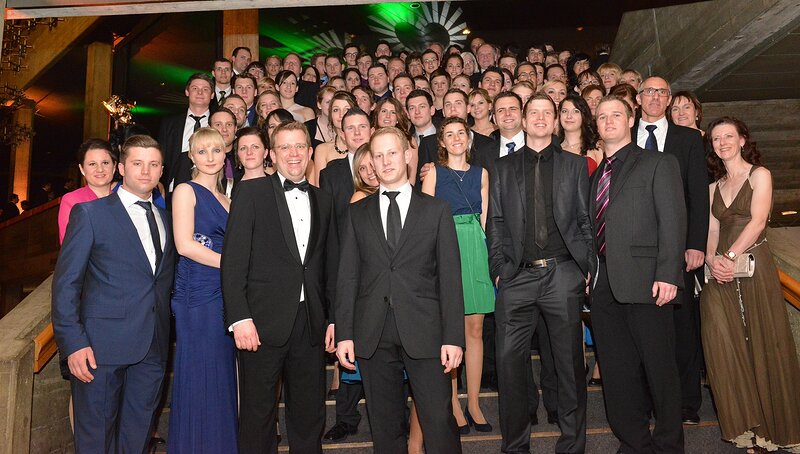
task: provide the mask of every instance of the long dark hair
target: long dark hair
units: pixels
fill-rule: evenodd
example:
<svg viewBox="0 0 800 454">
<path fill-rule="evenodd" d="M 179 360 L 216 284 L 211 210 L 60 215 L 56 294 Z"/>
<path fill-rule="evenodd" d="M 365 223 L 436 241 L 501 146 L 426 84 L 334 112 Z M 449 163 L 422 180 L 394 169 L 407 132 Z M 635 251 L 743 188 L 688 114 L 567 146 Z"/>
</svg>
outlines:
<svg viewBox="0 0 800 454">
<path fill-rule="evenodd" d="M 581 141 L 580 154 L 585 156 L 589 150 L 597 148 L 598 135 L 595 128 L 590 108 L 585 100 L 579 95 L 575 93 L 569 93 L 559 106 L 559 110 L 558 114 L 559 122 L 561 116 L 560 111 L 566 102 L 571 102 L 580 113 L 581 117 Z M 565 132 L 563 127 L 558 127 L 558 136 L 560 141 L 563 142 L 565 138 Z"/>
<path fill-rule="evenodd" d="M 412 125 L 401 102 L 392 97 L 381 99 L 376 105 L 371 113 L 371 125 L 375 130 L 380 129 L 381 126 L 377 123 L 378 116 L 382 107 L 386 104 L 391 104 L 395 109 L 397 117 L 397 123 L 395 126 L 402 131 L 406 135 L 408 140 L 411 140 L 411 127 Z"/>
<path fill-rule="evenodd" d="M 716 182 L 725 176 L 727 172 L 722 159 L 717 156 L 713 149 L 712 134 L 715 127 L 725 124 L 732 125 L 736 129 L 738 134 L 746 140 L 741 150 L 741 154 L 743 159 L 750 164 L 757 166 L 761 166 L 761 154 L 756 145 L 756 142 L 752 141 L 748 126 L 742 121 L 734 117 L 724 116 L 713 121 L 708 125 L 705 137 L 706 147 L 706 154 L 708 170 Z"/>
</svg>

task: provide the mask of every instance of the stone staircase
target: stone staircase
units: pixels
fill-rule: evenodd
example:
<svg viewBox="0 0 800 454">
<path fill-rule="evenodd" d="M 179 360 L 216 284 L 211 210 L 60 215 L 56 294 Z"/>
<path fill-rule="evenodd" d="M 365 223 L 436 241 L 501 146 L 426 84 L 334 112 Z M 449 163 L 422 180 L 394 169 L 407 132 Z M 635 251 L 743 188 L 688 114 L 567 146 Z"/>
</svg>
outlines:
<svg viewBox="0 0 800 454">
<path fill-rule="evenodd" d="M 700 412 L 701 423 L 695 426 L 685 426 L 686 452 L 707 454 L 718 453 L 742 453 L 730 445 L 721 441 L 717 420 L 708 388 L 704 388 L 703 405 Z M 590 387 L 588 391 L 587 414 L 587 453 L 614 453 L 619 445 L 608 425 L 605 415 L 603 394 L 601 387 Z M 478 433 L 473 430 L 461 438 L 464 453 L 497 453 L 500 449 L 501 437 L 499 429 L 497 392 L 482 390 L 480 396 L 482 409 L 489 423 L 493 424 L 494 430 L 488 433 Z M 372 453 L 373 449 L 364 399 L 359 402 L 359 411 L 363 416 L 357 433 L 338 443 L 324 443 L 323 448 L 326 452 L 348 454 Z M 539 424 L 531 429 L 531 453 L 552 453 L 557 439 L 560 434 L 558 426 L 546 423 L 547 415 L 541 403 L 538 413 Z M 164 398 L 165 406 L 157 421 L 158 433 L 166 439 L 169 435 L 169 404 L 171 396 L 172 382 L 170 372 Z M 284 414 L 284 406 L 281 402 L 279 412 L 280 430 L 284 437 L 279 446 L 279 452 L 288 452 Z M 333 426 L 335 419 L 335 400 L 326 400 L 327 415 L 326 430 Z M 538 355 L 533 351 L 532 355 L 534 374 L 538 383 L 540 365 Z M 594 353 L 587 351 L 587 361 L 591 367 L 594 362 Z M 466 406 L 466 394 L 458 394 L 462 407 Z M 328 384 L 333 372 L 333 366 L 327 366 Z M 160 446 L 154 452 L 165 453 L 167 448 Z"/>
</svg>

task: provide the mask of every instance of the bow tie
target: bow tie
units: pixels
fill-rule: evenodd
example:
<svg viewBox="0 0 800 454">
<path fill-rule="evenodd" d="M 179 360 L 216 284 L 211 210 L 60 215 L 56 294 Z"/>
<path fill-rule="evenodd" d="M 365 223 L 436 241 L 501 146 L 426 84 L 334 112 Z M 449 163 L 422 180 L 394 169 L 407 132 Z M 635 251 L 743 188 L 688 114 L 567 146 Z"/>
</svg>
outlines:
<svg viewBox="0 0 800 454">
<path fill-rule="evenodd" d="M 307 180 L 304 180 L 298 183 L 292 182 L 291 180 L 285 179 L 283 185 L 285 191 L 290 191 L 293 189 L 298 189 L 304 192 L 307 192 L 309 188 L 309 184 Z"/>
</svg>

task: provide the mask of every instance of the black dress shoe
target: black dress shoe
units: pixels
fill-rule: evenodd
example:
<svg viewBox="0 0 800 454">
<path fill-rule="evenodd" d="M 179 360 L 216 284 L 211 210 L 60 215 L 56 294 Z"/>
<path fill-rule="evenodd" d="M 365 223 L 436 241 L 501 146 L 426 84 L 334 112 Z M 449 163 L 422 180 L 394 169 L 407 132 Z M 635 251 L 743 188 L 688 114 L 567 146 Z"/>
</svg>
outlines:
<svg viewBox="0 0 800 454">
<path fill-rule="evenodd" d="M 458 426 L 459 434 L 462 435 L 466 435 L 470 433 L 470 430 L 469 423 L 465 424 L 467 425 L 462 426 Z"/>
<path fill-rule="evenodd" d="M 537 413 L 536 415 L 535 413 L 530 415 L 530 420 L 531 426 L 535 426 L 539 424 Z"/>
<path fill-rule="evenodd" d="M 323 439 L 327 441 L 341 441 L 347 438 L 348 435 L 354 435 L 357 433 L 358 429 L 350 426 L 344 423 L 339 422 L 335 424 L 329 431 L 325 433 Z"/>
<path fill-rule="evenodd" d="M 602 387 L 602 378 L 590 378 L 590 380 L 588 382 L 587 386 L 592 387 Z"/>
<path fill-rule="evenodd" d="M 335 399 L 339 389 L 334 389 L 332 388 L 328 390 L 327 395 L 327 399 L 331 400 Z"/>
<path fill-rule="evenodd" d="M 682 409 L 682 423 L 685 425 L 698 425 L 700 421 L 699 415 L 696 411 L 689 409 Z"/>
<path fill-rule="evenodd" d="M 470 415 L 468 407 L 467 407 L 464 412 L 469 426 L 473 426 L 477 432 L 491 432 L 493 429 L 491 425 L 487 422 L 482 424 L 476 423 L 472 416 Z"/>
<path fill-rule="evenodd" d="M 560 427 L 559 417 L 557 412 L 555 411 L 548 411 L 547 414 L 547 418 L 548 424 L 554 424 L 559 426 Z"/>
</svg>

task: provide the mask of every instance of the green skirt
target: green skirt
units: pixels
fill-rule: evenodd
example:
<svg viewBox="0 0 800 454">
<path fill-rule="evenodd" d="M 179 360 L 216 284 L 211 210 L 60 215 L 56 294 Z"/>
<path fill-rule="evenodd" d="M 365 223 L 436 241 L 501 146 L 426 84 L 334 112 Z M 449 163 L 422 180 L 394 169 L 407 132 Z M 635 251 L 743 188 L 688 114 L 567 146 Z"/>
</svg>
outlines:
<svg viewBox="0 0 800 454">
<path fill-rule="evenodd" d="M 495 291 L 490 278 L 488 266 L 488 253 L 485 235 L 481 226 L 477 215 L 455 215 L 454 219 L 460 252 L 465 315 L 474 314 L 483 314 L 495 312 Z"/>
</svg>

